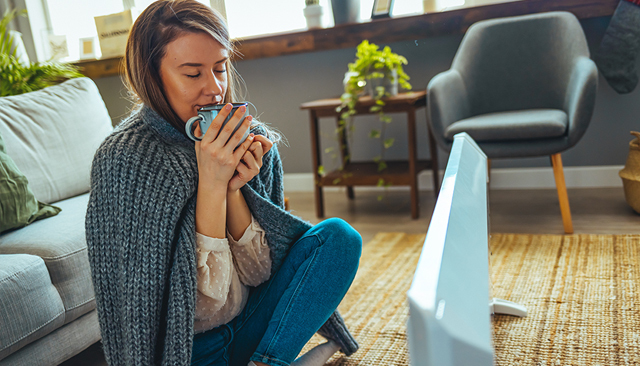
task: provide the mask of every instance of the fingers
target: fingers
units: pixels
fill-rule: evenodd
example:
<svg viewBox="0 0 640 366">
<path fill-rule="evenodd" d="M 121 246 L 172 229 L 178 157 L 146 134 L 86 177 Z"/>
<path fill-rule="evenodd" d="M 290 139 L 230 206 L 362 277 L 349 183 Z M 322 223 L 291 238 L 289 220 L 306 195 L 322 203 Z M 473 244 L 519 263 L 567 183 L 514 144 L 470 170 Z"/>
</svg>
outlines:
<svg viewBox="0 0 640 366">
<path fill-rule="evenodd" d="M 200 128 L 200 124 L 198 123 L 197 122 L 196 127 L 194 130 L 194 136 L 201 138 L 202 137 L 202 133 Z"/>
<path fill-rule="evenodd" d="M 262 149 L 263 151 L 262 155 L 264 155 L 272 148 L 273 144 L 274 143 L 265 136 L 261 135 L 256 135 L 254 139 L 254 141 L 258 141 L 262 145 Z"/>
<path fill-rule="evenodd" d="M 250 146 L 248 150 L 248 153 L 252 153 L 251 154 L 254 159 L 258 164 L 258 168 L 262 166 L 262 158 L 264 154 L 262 144 L 256 140 L 257 135 L 255 138 L 254 136 L 254 141 Z M 247 155 L 246 153 L 245 156 Z"/>
<path fill-rule="evenodd" d="M 233 153 L 233 154 L 239 162 L 243 157 L 246 152 L 247 152 L 254 140 L 254 136 L 255 135 L 251 134 L 245 139 L 245 141 L 237 147 Z M 237 144 L 237 142 L 233 145 L 235 147 Z M 239 131 L 236 132 L 240 132 L 240 129 Z"/>
<path fill-rule="evenodd" d="M 241 138 L 250 127 L 253 116 L 244 117 L 246 110 L 246 106 L 240 106 L 234 113 L 226 124 L 220 129 L 221 125 L 230 112 L 225 113 L 224 119 L 220 114 L 217 116 L 209 129 L 214 129 L 215 134 L 212 134 L 211 141 L 220 146 L 220 147 L 224 146 L 230 149 L 234 149 L 241 141 Z M 228 104 L 222 109 L 226 111 L 231 105 L 231 104 Z M 240 124 L 240 126 L 237 131 L 234 132 L 235 128 Z"/>
<path fill-rule="evenodd" d="M 215 140 L 219 133 L 222 125 L 230 113 L 232 109 L 232 103 L 227 103 L 219 112 L 212 122 L 205 134 L 202 138 L 202 141 L 207 144 Z M 228 122 L 226 126 L 230 125 Z M 199 123 L 197 128 L 199 130 Z"/>
<path fill-rule="evenodd" d="M 260 147 L 257 148 L 261 150 L 260 143 L 253 142 L 250 147 L 248 151 L 243 155 L 242 161 L 250 169 L 259 171 L 262 165 L 262 156 L 261 151 L 257 152 L 252 150 L 256 145 Z"/>
<path fill-rule="evenodd" d="M 246 151 L 243 156 L 236 168 L 238 178 L 244 183 L 246 183 L 254 177 L 259 174 L 261 165 L 256 159 L 251 151 Z"/>
</svg>

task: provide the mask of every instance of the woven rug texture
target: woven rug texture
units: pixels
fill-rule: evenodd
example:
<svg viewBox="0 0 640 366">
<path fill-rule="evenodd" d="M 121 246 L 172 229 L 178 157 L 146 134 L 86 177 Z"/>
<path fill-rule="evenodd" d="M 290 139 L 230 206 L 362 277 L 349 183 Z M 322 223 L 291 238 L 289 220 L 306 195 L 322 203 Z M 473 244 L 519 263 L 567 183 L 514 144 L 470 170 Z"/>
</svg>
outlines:
<svg viewBox="0 0 640 366">
<path fill-rule="evenodd" d="M 492 296 L 516 302 L 526 306 L 529 314 L 524 318 L 499 315 L 492 317 L 496 365 L 568 365 L 579 366 L 640 365 L 640 311 L 638 291 L 640 243 L 640 235 L 544 235 L 492 234 L 490 242 L 490 279 L 492 283 Z M 401 233 L 380 233 L 364 247 L 357 276 L 339 308 L 348 326 L 360 344 L 360 350 L 348 358 L 339 352 L 326 363 L 333 366 L 372 365 L 409 365 L 406 331 L 408 312 L 406 297 L 422 247 L 425 235 L 412 235 Z M 316 334 L 303 349 L 303 353 L 326 340 Z"/>
</svg>

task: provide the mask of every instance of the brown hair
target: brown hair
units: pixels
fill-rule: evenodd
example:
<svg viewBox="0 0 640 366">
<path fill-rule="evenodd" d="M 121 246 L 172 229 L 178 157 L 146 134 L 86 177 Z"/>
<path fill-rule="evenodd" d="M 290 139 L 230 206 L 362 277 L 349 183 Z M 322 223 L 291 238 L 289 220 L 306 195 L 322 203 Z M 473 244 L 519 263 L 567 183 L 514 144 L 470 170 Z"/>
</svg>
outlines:
<svg viewBox="0 0 640 366">
<path fill-rule="evenodd" d="M 230 60 L 236 54 L 234 46 L 230 38 L 228 28 L 222 16 L 216 11 L 205 5 L 194 0 L 159 0 L 148 6 L 139 16 L 131 28 L 125 51 L 124 62 L 126 78 L 124 82 L 127 88 L 134 98 L 137 105 L 145 104 L 151 108 L 180 131 L 184 134 L 184 123 L 171 107 L 165 95 L 160 73 L 160 63 L 165 54 L 165 46 L 185 32 L 204 32 L 212 37 L 229 51 L 230 58 L 226 63 L 228 75 L 228 84 L 223 103 L 238 101 L 238 83 L 241 79 Z M 280 140 L 280 135 L 264 126 L 271 140 Z M 261 123 L 254 119 L 254 126 Z"/>
</svg>

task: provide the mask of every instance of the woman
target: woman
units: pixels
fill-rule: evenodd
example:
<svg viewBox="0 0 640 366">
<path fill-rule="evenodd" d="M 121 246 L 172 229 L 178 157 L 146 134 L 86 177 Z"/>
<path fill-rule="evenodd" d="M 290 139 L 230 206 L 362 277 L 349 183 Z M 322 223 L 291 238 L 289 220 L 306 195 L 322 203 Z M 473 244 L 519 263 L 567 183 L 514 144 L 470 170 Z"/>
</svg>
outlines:
<svg viewBox="0 0 640 366">
<path fill-rule="evenodd" d="M 86 233 L 104 350 L 109 365 L 319 365 L 338 350 L 351 355 L 358 347 L 336 310 L 356 274 L 361 248 L 361 236 L 341 219 L 330 219 L 313 226 L 283 210 L 282 168 L 277 148 L 278 136 L 250 116 L 243 119 L 244 109 L 238 110 L 224 128 L 219 127 L 231 111 L 224 107 L 203 136 L 195 145 L 184 133 L 185 122 L 206 105 L 237 101 L 232 46 L 225 23 L 217 13 L 194 0 L 164 0 L 151 4 L 137 19 L 130 32 L 125 59 L 128 86 L 141 106 L 108 137 L 95 155 L 92 171 L 92 188 L 86 223 Z M 295 361 L 303 346 L 317 330 L 329 341 Z M 244 142 L 239 139 L 249 127 L 252 132 Z M 241 122 L 240 130 L 232 134 L 232 128 Z"/>
</svg>

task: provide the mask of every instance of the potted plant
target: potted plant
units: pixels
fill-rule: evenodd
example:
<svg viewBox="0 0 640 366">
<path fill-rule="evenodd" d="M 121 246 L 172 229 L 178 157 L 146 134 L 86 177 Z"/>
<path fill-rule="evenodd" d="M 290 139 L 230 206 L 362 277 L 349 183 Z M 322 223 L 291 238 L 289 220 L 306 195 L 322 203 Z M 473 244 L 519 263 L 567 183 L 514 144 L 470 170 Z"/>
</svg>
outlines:
<svg viewBox="0 0 640 366">
<path fill-rule="evenodd" d="M 338 25 L 352 23 L 356 23 L 359 21 L 360 9 L 360 0 L 331 0 L 331 6 L 335 25 Z"/>
<path fill-rule="evenodd" d="M 338 108 L 340 115 L 338 134 L 345 133 L 349 134 L 353 131 L 352 116 L 356 113 L 355 108 L 359 97 L 365 94 L 369 95 L 375 100 L 375 104 L 370 107 L 370 112 L 377 113 L 381 122 L 383 122 L 380 130 L 372 129 L 369 134 L 370 137 L 379 139 L 381 144 L 381 155 L 374 159 L 378 164 L 378 171 L 384 170 L 387 166 L 383 159 L 384 151 L 392 146 L 394 142 L 394 138 L 384 139 L 386 125 L 393 120 L 382 111 L 385 104 L 384 99 L 398 93 L 398 85 L 405 89 L 410 90 L 409 77 L 403 70 L 403 65 L 407 64 L 406 58 L 391 51 L 390 47 L 385 46 L 381 51 L 377 45 L 364 40 L 357 46 L 355 62 L 349 64 L 344 83 L 344 92 L 341 97 L 341 104 Z M 381 180 L 378 185 L 386 185 Z"/>
<path fill-rule="evenodd" d="M 322 28 L 322 21 L 323 9 L 321 5 L 319 4 L 319 0 L 305 0 L 306 7 L 303 9 L 307 24 L 308 29 Z"/>
<path fill-rule="evenodd" d="M 14 38 L 8 27 L 9 22 L 17 16 L 26 14 L 26 11 L 18 12 L 14 10 L 4 14 L 0 21 L 0 81 L 0 97 L 25 93 L 42 89 L 48 86 L 56 84 L 68 79 L 84 76 L 78 72 L 78 67 L 68 64 L 55 62 L 35 63 L 23 63 L 15 52 L 22 47 L 14 44 Z"/>
<path fill-rule="evenodd" d="M 619 172 L 619 176 L 622 178 L 624 191 L 626 200 L 633 210 L 640 214 L 640 132 L 632 131 L 630 133 L 636 138 L 629 143 L 629 151 L 625 167 Z"/>
</svg>

